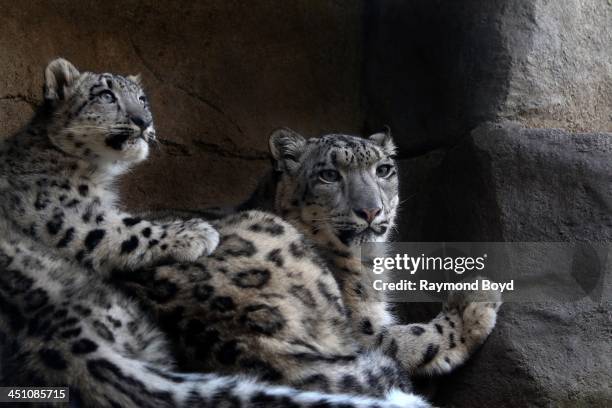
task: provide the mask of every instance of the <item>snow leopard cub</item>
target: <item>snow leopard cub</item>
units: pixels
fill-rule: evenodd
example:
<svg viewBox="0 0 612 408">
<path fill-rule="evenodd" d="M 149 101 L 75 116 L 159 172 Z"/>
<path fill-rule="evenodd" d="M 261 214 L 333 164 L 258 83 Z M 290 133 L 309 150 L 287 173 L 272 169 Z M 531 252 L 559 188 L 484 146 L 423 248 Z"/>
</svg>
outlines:
<svg viewBox="0 0 612 408">
<path fill-rule="evenodd" d="M 23 131 L 6 140 L 0 164 L 2 198 L 0 205 L 4 211 L 4 228 L 15 228 L 49 247 L 62 256 L 76 261 L 83 266 L 105 274 L 114 269 L 127 270 L 145 266 L 170 258 L 182 261 L 191 261 L 214 250 L 218 243 L 218 233 L 206 222 L 196 219 L 190 221 L 161 224 L 147 221 L 121 211 L 116 205 L 117 197 L 113 183 L 119 175 L 148 156 L 149 142 L 155 139 L 155 131 L 148 101 L 136 77 L 125 77 L 108 74 L 81 73 L 69 62 L 59 59 L 49 64 L 46 70 L 45 102 L 30 125 Z"/>
</svg>

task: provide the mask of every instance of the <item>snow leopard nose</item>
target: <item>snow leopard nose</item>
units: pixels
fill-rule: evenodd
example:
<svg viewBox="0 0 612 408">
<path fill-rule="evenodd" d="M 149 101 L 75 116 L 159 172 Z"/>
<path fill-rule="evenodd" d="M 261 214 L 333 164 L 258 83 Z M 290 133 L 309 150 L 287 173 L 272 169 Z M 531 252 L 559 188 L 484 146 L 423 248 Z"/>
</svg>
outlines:
<svg viewBox="0 0 612 408">
<path fill-rule="evenodd" d="M 143 131 L 147 128 L 148 128 L 151 123 L 151 121 L 150 120 L 146 120 L 140 116 L 131 116 L 130 118 L 131 122 L 135 124 L 137 126 Z"/>
<path fill-rule="evenodd" d="M 359 217 L 365 220 L 370 224 L 371 224 L 374 219 L 381 213 L 382 209 L 380 208 L 361 208 L 359 209 L 353 209 L 353 212 Z"/>
</svg>

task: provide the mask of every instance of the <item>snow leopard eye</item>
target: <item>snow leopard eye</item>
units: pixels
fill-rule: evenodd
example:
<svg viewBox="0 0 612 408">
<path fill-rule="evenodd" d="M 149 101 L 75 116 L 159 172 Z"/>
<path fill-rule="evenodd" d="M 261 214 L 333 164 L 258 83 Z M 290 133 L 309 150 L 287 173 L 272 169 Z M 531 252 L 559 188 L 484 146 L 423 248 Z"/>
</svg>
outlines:
<svg viewBox="0 0 612 408">
<path fill-rule="evenodd" d="M 116 98 L 114 94 L 110 91 L 108 90 L 104 90 L 98 94 L 98 97 L 102 102 L 107 103 L 112 103 L 116 102 Z"/>
<path fill-rule="evenodd" d="M 391 175 L 391 171 L 393 168 L 393 166 L 389 164 L 385 164 L 378 166 L 376 169 L 376 175 L 381 178 L 387 178 Z"/>
<path fill-rule="evenodd" d="M 148 101 L 147 97 L 143 95 L 139 97 L 139 100 L 142 105 L 147 105 Z"/>
<path fill-rule="evenodd" d="M 326 183 L 333 183 L 339 181 L 341 177 L 339 172 L 335 170 L 329 170 L 331 169 L 327 170 L 322 170 L 318 175 L 320 180 Z"/>
</svg>

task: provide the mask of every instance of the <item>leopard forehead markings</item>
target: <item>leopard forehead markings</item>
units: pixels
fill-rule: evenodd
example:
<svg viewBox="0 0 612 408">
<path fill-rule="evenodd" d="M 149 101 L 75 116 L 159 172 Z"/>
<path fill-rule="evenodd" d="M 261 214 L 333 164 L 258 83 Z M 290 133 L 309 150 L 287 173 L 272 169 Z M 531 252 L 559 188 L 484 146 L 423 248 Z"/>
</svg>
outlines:
<svg viewBox="0 0 612 408">
<path fill-rule="evenodd" d="M 275 210 L 284 217 L 295 219 L 309 227 L 310 231 L 302 230 L 315 240 L 324 242 L 339 240 L 352 249 L 367 241 L 385 242 L 394 225 L 399 201 L 399 185 L 394 157 L 396 148 L 389 134 L 376 134 L 366 138 L 340 134 L 333 134 L 307 139 L 292 131 L 280 130 L 271 137 L 272 151 L 281 177 L 276 189 Z M 325 180 L 322 175 L 330 171 L 334 172 L 334 180 Z M 385 170 L 381 175 L 379 169 Z M 368 212 L 375 215 L 369 217 Z"/>
<path fill-rule="evenodd" d="M 316 155 L 310 159 L 311 163 L 316 167 L 327 164 L 322 161 L 330 162 L 335 166 L 352 167 L 350 166 L 359 167 L 369 166 L 388 156 L 380 148 L 363 139 L 341 134 L 331 134 L 316 138 L 312 138 L 308 140 L 308 145 L 312 147 L 316 151 Z"/>
</svg>

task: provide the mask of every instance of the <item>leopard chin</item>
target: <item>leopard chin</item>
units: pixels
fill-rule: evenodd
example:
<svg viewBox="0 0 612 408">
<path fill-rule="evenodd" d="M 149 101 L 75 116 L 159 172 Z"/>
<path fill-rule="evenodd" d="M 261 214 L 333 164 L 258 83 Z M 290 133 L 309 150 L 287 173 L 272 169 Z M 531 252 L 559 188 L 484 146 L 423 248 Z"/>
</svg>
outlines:
<svg viewBox="0 0 612 408">
<path fill-rule="evenodd" d="M 348 245 L 346 246 L 360 245 L 367 242 L 378 242 L 386 233 L 388 229 L 386 226 L 382 226 L 377 229 L 371 226 L 364 228 L 346 229 L 337 231 L 337 236 L 343 244 Z"/>
</svg>

